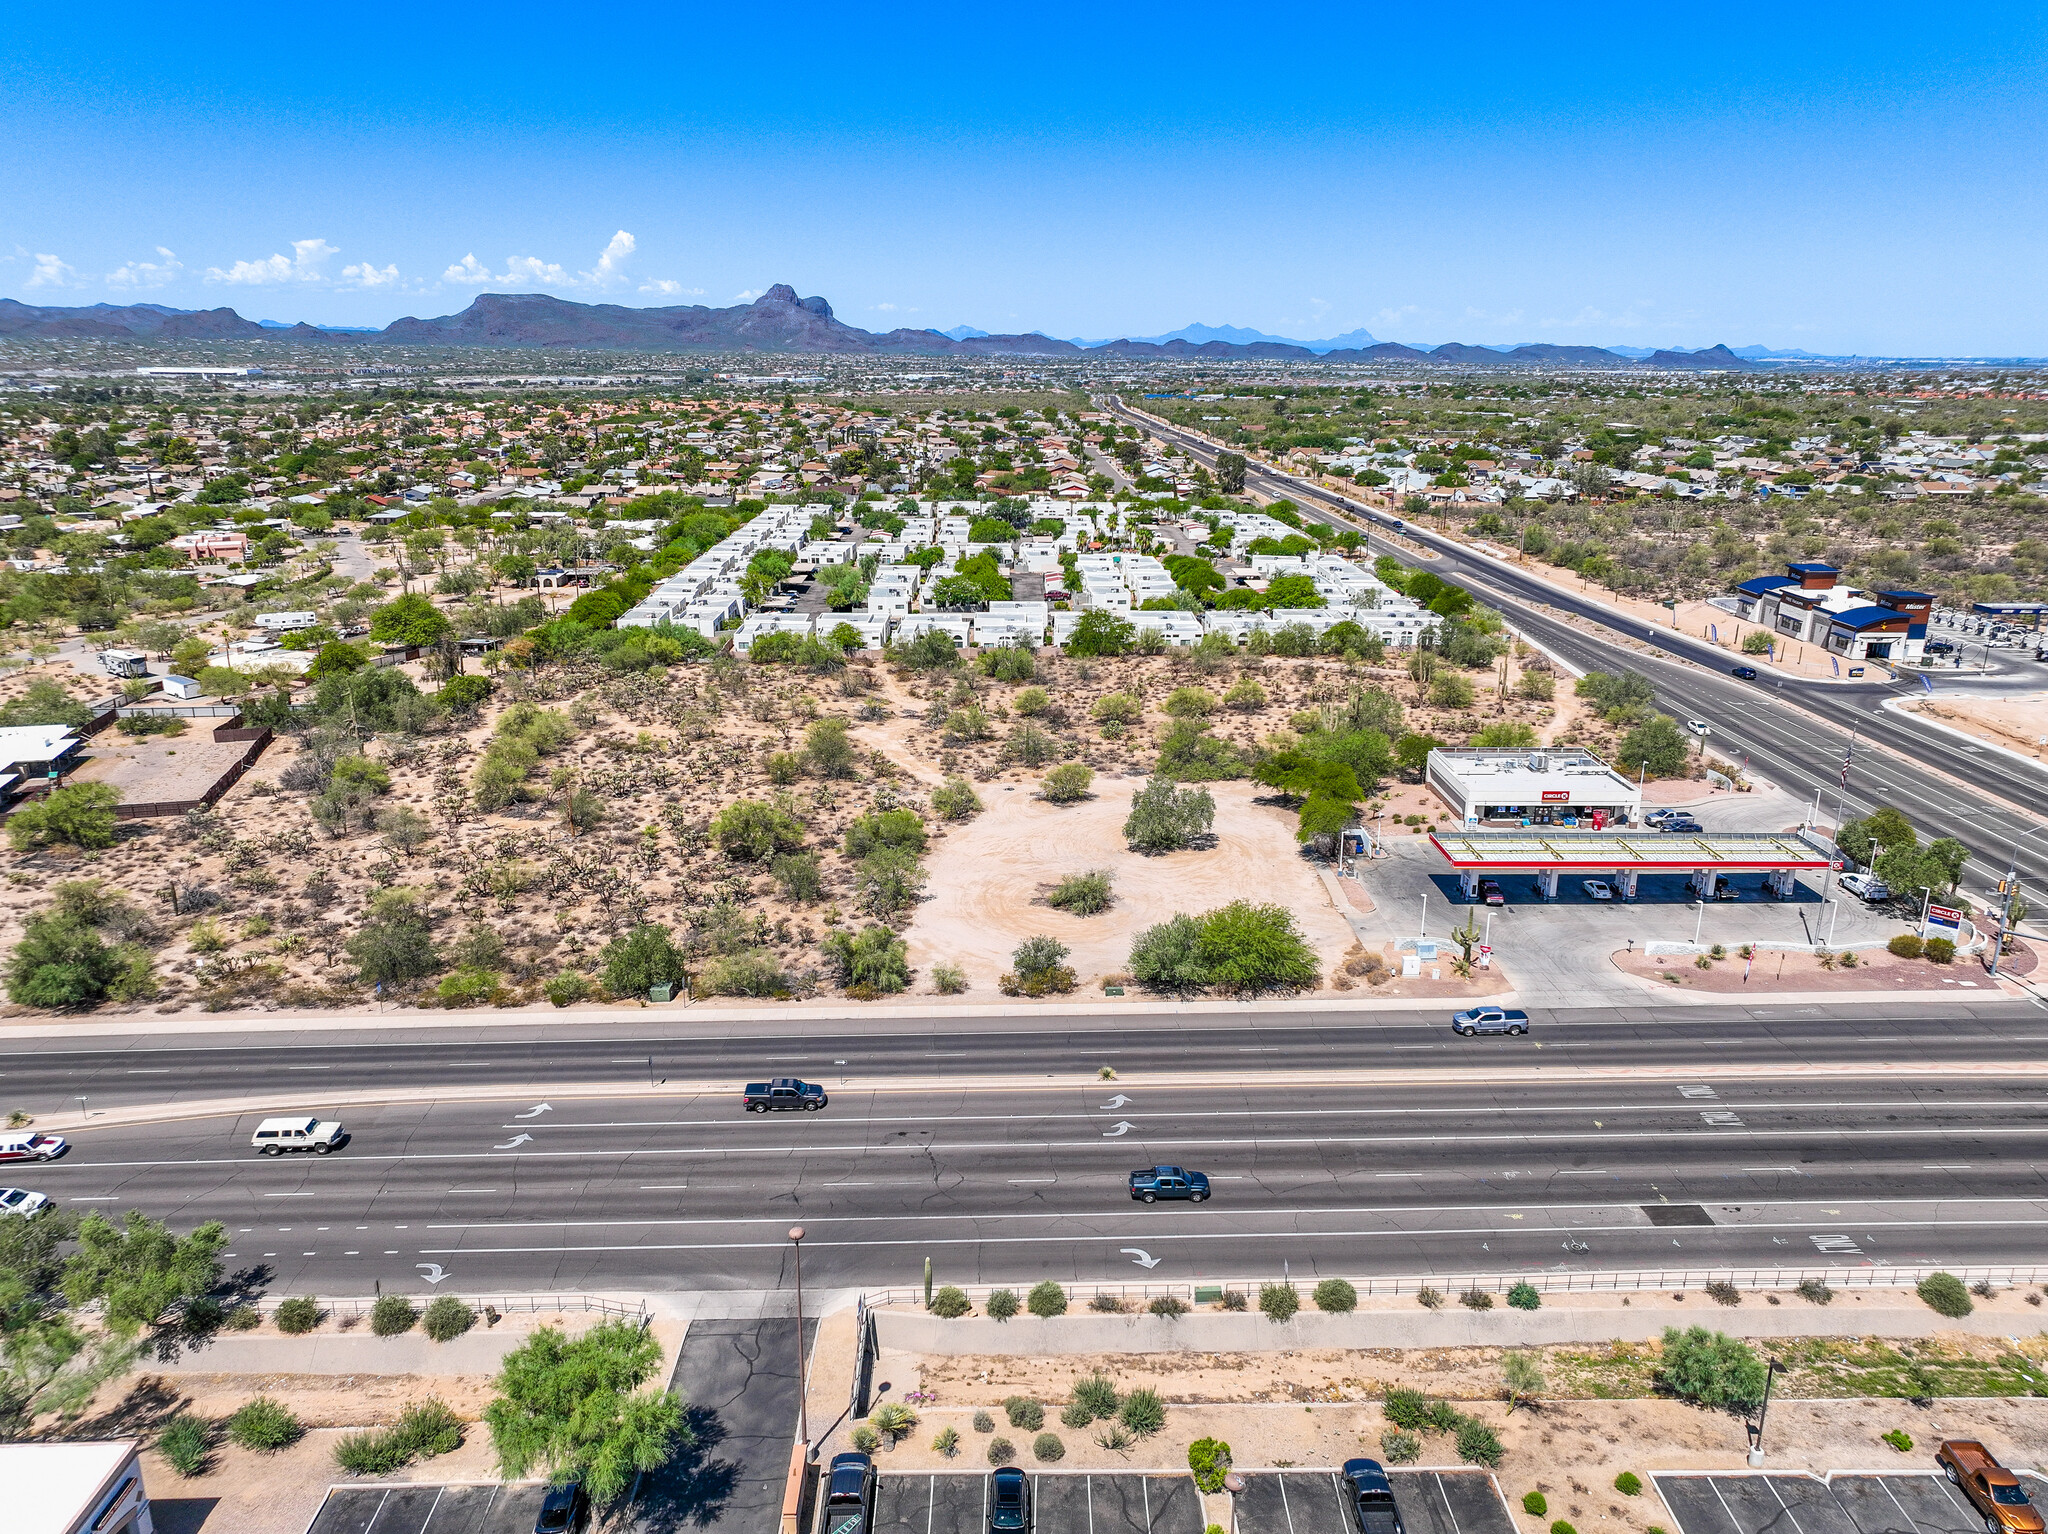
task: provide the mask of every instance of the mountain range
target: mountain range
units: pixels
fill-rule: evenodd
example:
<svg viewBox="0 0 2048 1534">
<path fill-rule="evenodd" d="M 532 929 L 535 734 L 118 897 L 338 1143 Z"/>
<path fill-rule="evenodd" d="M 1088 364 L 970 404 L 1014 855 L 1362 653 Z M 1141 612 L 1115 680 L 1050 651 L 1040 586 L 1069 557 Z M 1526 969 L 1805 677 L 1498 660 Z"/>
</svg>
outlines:
<svg viewBox="0 0 2048 1534">
<path fill-rule="evenodd" d="M 1741 370 L 1764 365 L 1723 345 L 1695 351 L 1662 350 L 1635 357 L 1602 348 L 1532 343 L 1506 349 L 1453 343 L 1425 349 L 1378 341 L 1362 329 L 1323 342 L 1303 343 L 1240 328 L 1191 325 L 1166 336 L 1095 341 L 1060 340 L 1039 333 L 991 334 L 962 325 L 949 332 L 904 328 L 877 334 L 839 321 L 824 297 L 800 298 L 788 284 L 778 284 L 749 303 L 720 308 L 696 305 L 643 308 L 573 302 L 544 294 L 480 294 L 460 313 L 432 318 L 403 317 L 379 330 L 248 320 L 229 307 L 189 312 L 151 303 L 44 308 L 0 298 L 0 339 L 279 340 L 328 346 L 378 342 L 420 346 L 523 347 L 861 355 L 1074 357 L 1097 352 L 1132 358 L 1360 362 L 1433 362 L 1475 366 L 1510 364 Z"/>
</svg>

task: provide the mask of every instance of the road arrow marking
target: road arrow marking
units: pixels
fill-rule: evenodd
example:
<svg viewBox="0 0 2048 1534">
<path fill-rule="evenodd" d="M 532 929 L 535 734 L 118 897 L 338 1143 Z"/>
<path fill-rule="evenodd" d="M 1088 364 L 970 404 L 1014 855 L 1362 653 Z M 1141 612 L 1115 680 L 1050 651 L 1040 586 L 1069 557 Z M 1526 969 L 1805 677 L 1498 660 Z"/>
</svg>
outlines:
<svg viewBox="0 0 2048 1534">
<path fill-rule="evenodd" d="M 1136 1126 L 1126 1121 L 1119 1120 L 1112 1129 L 1104 1132 L 1104 1137 L 1119 1137 L 1127 1133 Z"/>
<path fill-rule="evenodd" d="M 552 1105 L 543 1101 L 530 1110 L 515 1116 L 519 1119 L 531 1119 L 541 1114 L 552 1110 Z"/>
<path fill-rule="evenodd" d="M 1119 1092 L 1107 1103 L 1100 1105 L 1100 1111 L 1111 1111 L 1127 1105 L 1133 1100 Z"/>
<path fill-rule="evenodd" d="M 1163 1259 L 1153 1257 L 1148 1251 L 1138 1248 L 1121 1248 L 1120 1253 L 1132 1255 L 1136 1264 L 1148 1270 L 1157 1266 Z"/>
<path fill-rule="evenodd" d="M 507 1143 L 494 1146 L 494 1149 L 503 1150 L 513 1149 L 524 1143 L 531 1141 L 534 1137 L 522 1131 Z"/>
<path fill-rule="evenodd" d="M 437 1263 L 423 1263 L 415 1265 L 423 1272 L 424 1279 L 431 1284 L 437 1284 L 449 1276 L 441 1265 Z"/>
</svg>

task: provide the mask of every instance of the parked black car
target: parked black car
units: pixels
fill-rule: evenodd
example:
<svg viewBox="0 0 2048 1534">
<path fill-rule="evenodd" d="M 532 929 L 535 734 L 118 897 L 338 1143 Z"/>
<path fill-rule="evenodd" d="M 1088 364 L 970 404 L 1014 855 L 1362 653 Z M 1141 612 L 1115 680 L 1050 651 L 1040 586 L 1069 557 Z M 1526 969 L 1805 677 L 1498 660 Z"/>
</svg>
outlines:
<svg viewBox="0 0 2048 1534">
<path fill-rule="evenodd" d="M 866 1454 L 850 1452 L 836 1455 L 830 1463 L 825 1497 L 824 1534 L 865 1534 L 872 1519 L 876 1474 L 871 1458 Z"/>
<path fill-rule="evenodd" d="M 991 1478 L 988 1511 L 988 1534 L 1026 1534 L 1031 1525 L 1031 1501 L 1029 1480 L 1024 1471 L 1014 1466 L 1005 1466 L 995 1470 Z"/>
<path fill-rule="evenodd" d="M 572 1482 L 562 1486 L 550 1488 L 545 1495 L 534 1526 L 534 1534 L 573 1534 L 584 1527 L 589 1504 L 578 1482 Z"/>
<path fill-rule="evenodd" d="M 1749 681 L 1753 681 L 1757 679 L 1758 674 L 1755 668 L 1745 665 L 1732 668 L 1731 674 L 1738 679 Z"/>
<path fill-rule="evenodd" d="M 1341 1469 L 1348 1491 L 1347 1499 L 1359 1534 L 1406 1534 L 1388 1475 L 1379 1462 L 1368 1458 L 1348 1460 Z"/>
</svg>

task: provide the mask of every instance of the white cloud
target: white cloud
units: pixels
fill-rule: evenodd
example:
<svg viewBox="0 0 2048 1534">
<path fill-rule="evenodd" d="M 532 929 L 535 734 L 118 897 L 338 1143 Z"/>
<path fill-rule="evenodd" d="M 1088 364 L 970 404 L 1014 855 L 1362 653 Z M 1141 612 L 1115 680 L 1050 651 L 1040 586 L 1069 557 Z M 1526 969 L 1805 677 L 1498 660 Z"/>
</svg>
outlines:
<svg viewBox="0 0 2048 1534">
<path fill-rule="evenodd" d="M 373 265 L 365 263 L 350 265 L 342 269 L 341 280 L 345 285 L 366 289 L 398 286 L 402 280 L 395 264 L 388 265 L 380 270 Z"/>
<path fill-rule="evenodd" d="M 69 287 L 78 285 L 76 270 L 54 254 L 39 253 L 34 256 L 35 268 L 24 284 L 27 288 L 44 287 Z"/>
<path fill-rule="evenodd" d="M 1371 327 L 1376 330 L 1384 330 L 1401 326 L 1420 314 L 1421 310 L 1418 306 L 1411 304 L 1398 307 L 1383 308 L 1374 315 Z"/>
<path fill-rule="evenodd" d="M 635 251 L 637 243 L 633 235 L 621 229 L 616 232 L 600 256 L 595 269 L 581 274 L 584 284 L 592 286 L 606 286 L 624 279 L 623 264 Z"/>
<path fill-rule="evenodd" d="M 705 290 L 701 288 L 686 288 L 678 281 L 671 279 L 655 279 L 640 286 L 639 291 L 643 293 L 654 293 L 672 296 L 702 296 Z"/>
<path fill-rule="evenodd" d="M 168 248 L 158 246 L 155 250 L 161 261 L 130 261 L 106 275 L 105 282 L 109 288 L 124 290 L 142 290 L 162 287 L 183 271 L 182 264 Z"/>
<path fill-rule="evenodd" d="M 277 253 L 257 261 L 237 261 L 229 269 L 209 268 L 206 273 L 207 280 L 254 286 L 279 285 L 291 283 L 319 283 L 327 280 L 324 267 L 327 260 L 340 252 L 321 238 L 292 241 L 293 255 L 289 258 Z"/>
<path fill-rule="evenodd" d="M 488 268 L 480 263 L 471 252 L 465 255 L 462 261 L 448 267 L 443 274 L 443 280 L 448 282 L 481 284 L 490 282 L 492 278 Z"/>
<path fill-rule="evenodd" d="M 871 310 L 881 312 L 890 313 L 899 312 L 911 314 L 919 312 L 916 306 L 899 305 L 891 302 L 883 302 L 870 306 Z"/>
<path fill-rule="evenodd" d="M 733 302 L 738 303 L 750 302 L 760 296 L 759 290 L 745 289 L 734 295 Z"/>
</svg>

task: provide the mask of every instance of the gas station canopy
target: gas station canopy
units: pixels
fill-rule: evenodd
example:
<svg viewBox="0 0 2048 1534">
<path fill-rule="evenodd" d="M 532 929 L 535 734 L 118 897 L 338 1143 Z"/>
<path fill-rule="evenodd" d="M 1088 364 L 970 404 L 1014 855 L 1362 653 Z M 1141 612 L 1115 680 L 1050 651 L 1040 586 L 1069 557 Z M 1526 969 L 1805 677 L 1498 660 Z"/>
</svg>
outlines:
<svg viewBox="0 0 2048 1534">
<path fill-rule="evenodd" d="M 1511 830 L 1446 829 L 1429 833 L 1432 842 L 1454 869 L 1478 873 L 1521 872 L 1622 871 L 1676 873 L 1710 868 L 1720 872 L 1793 869 L 1827 869 L 1829 852 L 1795 833 L 1724 832 L 1662 833 L 1653 830 L 1547 831 L 1535 827 Z"/>
</svg>

